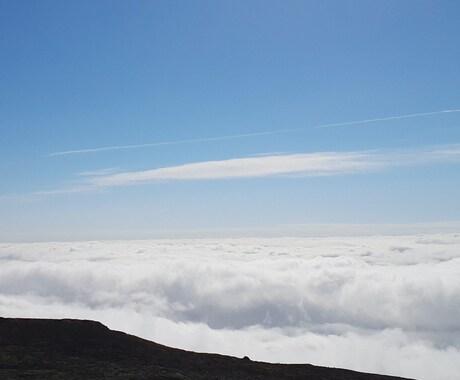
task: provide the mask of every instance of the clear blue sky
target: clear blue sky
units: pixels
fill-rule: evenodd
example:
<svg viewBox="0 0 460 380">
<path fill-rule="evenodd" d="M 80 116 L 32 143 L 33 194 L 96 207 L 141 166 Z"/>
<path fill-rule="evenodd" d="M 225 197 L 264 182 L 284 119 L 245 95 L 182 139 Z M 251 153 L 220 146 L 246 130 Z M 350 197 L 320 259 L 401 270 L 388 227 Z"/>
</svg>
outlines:
<svg viewBox="0 0 460 380">
<path fill-rule="evenodd" d="M 182 231 L 191 229 L 272 228 L 288 224 L 329 223 L 423 223 L 460 220 L 460 112 L 437 112 L 460 109 L 460 1 L 100 1 L 0 1 L 0 240 L 42 240 L 148 236 L 163 231 Z M 385 120 L 322 127 L 316 127 L 377 118 Z M 399 115 L 430 114 L 390 119 Z M 130 147 L 164 142 L 172 144 Z"/>
</svg>

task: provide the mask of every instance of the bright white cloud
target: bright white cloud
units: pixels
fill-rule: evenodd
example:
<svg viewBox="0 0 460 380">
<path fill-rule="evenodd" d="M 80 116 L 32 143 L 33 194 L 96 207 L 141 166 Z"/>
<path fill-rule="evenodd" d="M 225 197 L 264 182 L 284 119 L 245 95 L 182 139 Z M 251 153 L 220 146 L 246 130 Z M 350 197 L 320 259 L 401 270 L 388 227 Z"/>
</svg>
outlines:
<svg viewBox="0 0 460 380">
<path fill-rule="evenodd" d="M 163 240 L 63 243 L 0 244 L 0 314 L 4 316 L 68 317 L 97 319 L 112 327 L 169 345 L 201 351 L 211 351 L 240 356 L 247 355 L 254 359 L 287 362 L 303 362 L 426 379 L 455 379 L 460 369 L 460 235 L 454 234 L 388 237 L 192 240 Z"/>
<path fill-rule="evenodd" d="M 239 158 L 216 161 L 206 161 L 141 171 L 124 172 L 106 175 L 99 175 L 90 181 L 91 185 L 98 187 L 103 186 L 116 186 L 166 180 L 192 180 L 250 178 L 290 175 L 305 176 L 313 176 L 332 175 L 372 171 L 392 166 L 424 164 L 433 162 L 456 161 L 460 160 L 460 145 L 452 145 L 429 149 L 382 152 L 372 152 L 368 151 L 356 152 L 331 152 L 300 154 L 279 155 Z"/>
<path fill-rule="evenodd" d="M 97 186 L 110 186 L 164 180 L 185 180 L 242 178 L 276 176 L 294 174 L 317 175 L 335 174 L 362 171 L 376 168 L 378 163 L 371 160 L 369 154 L 363 153 L 335 153 L 328 153 L 297 154 L 241 158 L 237 158 L 219 161 L 211 161 L 192 163 L 177 166 L 141 171 L 120 173 L 96 178 L 91 182 Z"/>
<path fill-rule="evenodd" d="M 460 162 L 460 144 L 452 144 L 422 149 L 383 151 L 327 152 L 296 154 L 257 155 L 248 157 L 187 163 L 181 165 L 165 167 L 139 171 L 128 171 L 115 173 L 115 169 L 111 168 L 77 173 L 81 180 L 75 180 L 75 186 L 34 192 L 30 194 L 16 197 L 27 199 L 31 196 L 44 196 L 68 194 L 98 192 L 104 187 L 131 185 L 162 181 L 183 180 L 216 180 L 291 176 L 326 176 L 370 172 L 398 166 L 405 166 L 424 165 L 437 163 Z"/>
</svg>

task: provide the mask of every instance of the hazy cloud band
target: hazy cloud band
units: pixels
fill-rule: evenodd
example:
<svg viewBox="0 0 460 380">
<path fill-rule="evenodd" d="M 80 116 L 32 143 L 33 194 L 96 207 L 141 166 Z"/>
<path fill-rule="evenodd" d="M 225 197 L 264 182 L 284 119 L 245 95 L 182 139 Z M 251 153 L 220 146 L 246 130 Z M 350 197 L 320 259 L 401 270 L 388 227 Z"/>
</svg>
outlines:
<svg viewBox="0 0 460 380">
<path fill-rule="evenodd" d="M 90 180 L 91 186 L 117 186 L 167 180 L 199 180 L 222 179 L 251 178 L 290 175 L 318 176 L 325 175 L 333 175 L 372 171 L 394 166 L 413 165 L 460 160 L 460 145 L 451 145 L 421 150 L 388 151 L 333 152 L 281 155 L 239 158 L 216 161 L 206 161 L 140 171 L 125 172 L 113 174 L 96 176 Z"/>
</svg>

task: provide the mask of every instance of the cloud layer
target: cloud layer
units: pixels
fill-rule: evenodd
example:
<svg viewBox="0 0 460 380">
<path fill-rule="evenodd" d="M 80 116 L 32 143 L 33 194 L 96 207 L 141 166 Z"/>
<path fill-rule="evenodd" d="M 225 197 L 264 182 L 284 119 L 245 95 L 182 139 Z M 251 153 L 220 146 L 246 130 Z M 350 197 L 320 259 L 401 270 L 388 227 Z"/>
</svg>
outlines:
<svg viewBox="0 0 460 380">
<path fill-rule="evenodd" d="M 460 237 L 457 233 L 392 237 L 192 240 L 171 240 L 14 244 L 0 244 L 0 312 L 2 316 L 68 317 L 97 319 L 112 327 L 166 344 L 201 351 L 210 351 L 242 356 L 247 355 L 254 359 L 287 362 L 303 362 L 426 379 L 454 379 L 460 370 Z"/>
</svg>

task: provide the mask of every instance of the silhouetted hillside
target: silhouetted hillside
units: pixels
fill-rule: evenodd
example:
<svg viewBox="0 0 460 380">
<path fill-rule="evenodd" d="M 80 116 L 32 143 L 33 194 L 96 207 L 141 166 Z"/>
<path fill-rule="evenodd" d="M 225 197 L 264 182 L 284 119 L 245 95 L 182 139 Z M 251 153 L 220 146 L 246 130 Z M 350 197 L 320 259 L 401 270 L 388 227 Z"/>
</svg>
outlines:
<svg viewBox="0 0 460 380">
<path fill-rule="evenodd" d="M 304 364 L 300 365 L 274 364 L 259 362 L 214 354 L 194 353 L 168 347 L 120 332 L 110 330 L 99 322 L 68 319 L 60 320 L 0 318 L 0 379 L 183 379 L 272 379 L 357 380 L 379 380 L 402 379 L 396 377 L 369 374 L 340 369 L 321 367 Z"/>
</svg>

